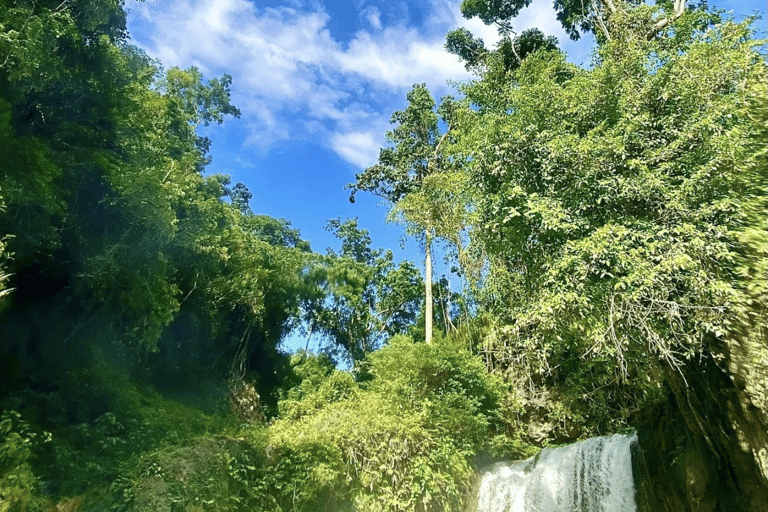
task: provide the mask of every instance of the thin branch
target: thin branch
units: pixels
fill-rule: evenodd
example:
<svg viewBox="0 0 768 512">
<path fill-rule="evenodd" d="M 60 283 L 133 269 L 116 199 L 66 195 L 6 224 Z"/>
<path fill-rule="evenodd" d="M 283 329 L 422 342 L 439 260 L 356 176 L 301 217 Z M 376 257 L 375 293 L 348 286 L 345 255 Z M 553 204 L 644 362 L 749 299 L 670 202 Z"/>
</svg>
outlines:
<svg viewBox="0 0 768 512">
<path fill-rule="evenodd" d="M 658 21 L 654 26 L 648 35 L 648 39 L 652 39 L 662 30 L 671 24 L 675 21 L 682 16 L 685 11 L 686 0 L 674 0 L 674 11 L 672 15 L 663 19 Z"/>
<path fill-rule="evenodd" d="M 610 41 L 612 39 L 610 33 L 607 26 L 605 22 L 605 18 L 600 11 L 594 0 L 593 1 L 593 5 L 596 12 L 595 17 L 596 23 L 605 36 L 606 40 Z M 616 12 L 616 7 L 613 3 L 609 1 L 609 5 L 604 5 L 610 12 L 611 15 Z"/>
<path fill-rule="evenodd" d="M 508 38 L 510 46 L 510 47 L 518 62 L 518 64 L 522 64 L 522 59 L 518 53 L 515 47 L 514 41 L 510 38 Z"/>
<path fill-rule="evenodd" d="M 63 2 L 53 11 L 57 13 L 60 12 L 69 1 L 70 0 L 63 0 Z"/>
<path fill-rule="evenodd" d="M 313 331 L 313 325 L 310 324 L 306 343 L 305 348 L 305 355 L 309 350 L 309 345 Z"/>
<path fill-rule="evenodd" d="M 447 129 L 436 146 L 434 151 L 435 157 L 436 157 L 443 143 L 449 134 L 451 130 L 451 125 L 449 124 Z"/>
<path fill-rule="evenodd" d="M 161 183 L 164 183 L 171 173 L 173 171 L 175 163 L 175 160 L 173 160 L 172 159 L 170 168 L 164 177 L 161 181 Z"/>
<path fill-rule="evenodd" d="M 197 279 L 198 275 L 196 275 L 195 281 L 193 286 L 191 290 L 190 290 L 179 304 L 179 308 L 189 297 L 197 288 Z"/>
</svg>

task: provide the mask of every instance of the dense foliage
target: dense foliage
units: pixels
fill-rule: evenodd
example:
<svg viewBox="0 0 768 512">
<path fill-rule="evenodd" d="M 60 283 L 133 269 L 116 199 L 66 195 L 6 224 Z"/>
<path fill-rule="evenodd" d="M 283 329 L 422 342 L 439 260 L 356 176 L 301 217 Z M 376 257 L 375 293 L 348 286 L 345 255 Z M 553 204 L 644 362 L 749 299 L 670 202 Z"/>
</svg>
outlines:
<svg viewBox="0 0 768 512">
<path fill-rule="evenodd" d="M 768 468 L 762 456 L 768 412 L 764 375 L 768 360 L 764 315 L 766 310 L 766 208 L 768 192 L 765 158 L 765 60 L 748 21 L 737 25 L 702 5 L 688 8 L 684 1 L 654 3 L 602 1 L 581 12 L 568 2 L 555 2 L 566 28 L 595 31 L 598 44 L 589 70 L 568 63 L 563 54 L 529 33 L 506 39 L 492 52 L 465 30 L 449 34 L 447 48 L 465 60 L 478 78 L 460 87 L 466 97 L 461 106 L 453 105 L 450 142 L 444 151 L 457 161 L 448 174 L 454 183 L 465 183 L 466 232 L 471 242 L 460 260 L 473 283 L 481 314 L 478 319 L 486 332 L 477 341 L 490 366 L 508 376 L 532 437 L 568 439 L 589 432 L 613 430 L 640 420 L 651 405 L 671 398 L 687 423 L 688 443 L 699 443 L 720 466 L 722 484 L 744 500 L 739 509 L 749 510 L 768 496 Z M 509 12 L 525 2 L 466 2 L 462 12 L 509 29 Z M 531 39 L 540 43 L 510 63 L 503 48 L 524 48 Z"/>
<path fill-rule="evenodd" d="M 594 32 L 598 43 L 589 69 L 569 64 L 552 38 L 533 30 L 514 36 L 511 25 L 525 1 L 491 2 L 468 0 L 462 3 L 462 14 L 496 25 L 503 39 L 491 50 L 464 28 L 449 33 L 446 48 L 461 58 L 477 78 L 459 87 L 465 98 L 441 107 L 450 113 L 439 169 L 420 181 L 420 188 L 394 200 L 413 218 L 427 218 L 450 201 L 450 237 L 477 307 L 475 345 L 492 369 L 502 373 L 514 387 L 509 399 L 518 405 L 530 440 L 569 440 L 581 435 L 619 429 L 638 421 L 651 405 L 673 396 L 687 423 L 691 438 L 699 440 L 727 470 L 722 475 L 735 492 L 750 496 L 745 502 L 758 503 L 768 488 L 768 469 L 761 455 L 768 412 L 764 374 L 768 361 L 764 316 L 766 301 L 765 211 L 768 198 L 765 158 L 764 94 L 766 67 L 749 21 L 737 25 L 703 5 L 687 6 L 685 1 L 647 3 L 634 1 L 554 2 L 560 20 L 573 38 L 583 31 Z M 381 164 L 358 176 L 358 187 L 368 188 Z M 701 418 L 719 418 L 717 426 L 706 426 Z M 754 453 L 739 461 L 741 451 Z M 743 439 L 739 449 L 731 439 Z"/>
<path fill-rule="evenodd" d="M 117 485 L 150 453 L 172 453 L 198 436 L 224 432 L 236 422 L 228 406 L 235 390 L 258 388 L 255 417 L 278 415 L 278 397 L 303 380 L 277 346 L 297 326 L 327 339 L 326 350 L 335 357 L 360 362 L 387 337 L 414 327 L 421 308 L 421 277 L 411 262 L 395 263 L 391 252 L 371 249 L 368 234 L 353 221 L 330 220 L 329 227 L 340 238 L 341 252 L 316 255 L 289 222 L 251 212 L 249 190 L 241 183 L 232 186 L 227 175 L 205 175 L 212 140 L 199 136 L 196 129 L 240 114 L 230 102 L 231 76 L 205 80 L 197 68 L 165 70 L 127 42 L 123 2 L 7 2 L 0 4 L 0 147 L 4 157 L 0 174 L 0 359 L 0 404 L 4 412 L 0 432 L 0 510 L 28 510 L 47 506 L 41 496 L 72 496 L 89 490 L 118 504 Z"/>
<path fill-rule="evenodd" d="M 503 394 L 502 381 L 487 373 L 481 360 L 450 340 L 438 340 L 430 346 L 397 335 L 388 346 L 370 356 L 367 369 L 370 376 L 360 384 L 350 374 L 333 369 L 327 358 L 303 354 L 295 355 L 292 364 L 301 381 L 286 392 L 280 403 L 280 419 L 268 426 L 246 426 L 238 435 L 239 442 L 230 441 L 220 462 L 210 461 L 210 440 L 204 440 L 189 449 L 156 453 L 141 466 L 127 491 L 136 510 L 153 510 L 149 504 L 159 503 L 171 496 L 189 510 L 195 503 L 208 503 L 211 510 L 268 510 L 442 511 L 463 510 L 473 473 L 468 457 L 488 447 L 493 432 L 504 428 L 496 412 Z M 173 490 L 169 487 L 178 483 L 183 464 L 192 464 L 216 481 L 209 486 L 196 485 Z M 505 455 L 518 456 L 528 453 L 524 444 L 506 447 Z"/>
<path fill-rule="evenodd" d="M 326 255 L 318 256 L 311 267 L 306 280 L 314 287 L 314 294 L 308 294 L 303 303 L 304 318 L 309 335 L 319 334 L 337 348 L 331 352 L 343 352 L 354 361 L 359 361 L 368 353 L 380 347 L 383 340 L 395 334 L 404 333 L 415 321 L 422 302 L 419 291 L 422 285 L 420 273 L 411 262 L 405 261 L 395 264 L 392 251 L 370 248 L 371 241 L 368 231 L 360 228 L 355 219 L 344 221 L 333 219 L 325 226 L 341 241 L 341 250 L 337 253 L 330 249 Z"/>
<path fill-rule="evenodd" d="M 472 238 L 477 254 L 487 254 L 488 272 L 482 276 L 482 300 L 498 324 L 495 336 L 487 340 L 491 357 L 504 366 L 525 364 L 531 373 L 547 375 L 588 397 L 594 389 L 627 385 L 627 397 L 612 396 L 612 403 L 630 407 L 662 382 L 658 372 L 679 371 L 684 362 L 705 353 L 710 340 L 727 336 L 738 324 L 738 316 L 756 297 L 749 291 L 759 279 L 743 279 L 739 254 L 756 250 L 754 241 L 744 245 L 742 230 L 760 228 L 750 204 L 765 204 L 765 181 L 755 173 L 754 123 L 748 122 L 752 106 L 744 101 L 745 94 L 764 69 L 747 26 L 728 23 L 710 27 L 711 17 L 695 11 L 679 19 L 667 37 L 648 39 L 643 35 L 654 19 L 646 9 L 611 18 L 615 36 L 599 47 L 592 70 L 584 70 L 567 63 L 561 53 L 543 51 L 532 54 L 503 81 L 483 78 L 464 86 L 467 106 L 456 118 L 454 154 L 467 162 L 468 186 L 474 189 Z"/>
<path fill-rule="evenodd" d="M 764 450 L 768 440 L 766 312 L 768 308 L 767 66 L 748 23 L 736 24 L 681 0 L 646 3 L 636 1 L 554 2 L 560 19 L 572 38 L 591 31 L 599 42 L 589 69 L 569 64 L 553 38 L 533 29 L 514 36 L 511 23 L 528 0 L 465 0 L 461 13 L 498 26 L 503 39 L 491 50 L 464 28 L 449 33 L 446 45 L 477 77 L 459 87 L 464 98 L 436 103 L 424 84 L 413 86 L 405 109 L 396 112 L 378 163 L 358 175 L 352 190 L 378 194 L 390 202 L 392 215 L 426 243 L 426 277 L 410 262 L 395 262 L 391 251 L 372 248 L 369 233 L 354 220 L 332 219 L 326 227 L 338 237 L 341 250 L 316 255 L 288 221 L 253 213 L 247 186 L 205 171 L 212 142 L 196 129 L 240 114 L 230 102 L 231 76 L 206 80 L 197 68 L 166 70 L 128 42 L 122 1 L 1 1 L 0 6 L 0 484 L 0 511 L 64 510 L 274 510 L 463 511 L 472 481 L 474 456 L 530 456 L 538 446 L 631 427 L 647 411 L 673 397 L 687 425 L 687 443 L 706 442 L 731 493 L 745 503 L 761 503 L 768 481 Z M 433 283 L 430 258 L 433 239 L 445 242 L 467 287 L 459 297 L 445 278 Z M 283 354 L 278 346 L 291 330 L 324 339 L 324 354 Z M 350 363 L 352 372 L 336 370 L 338 362 Z"/>
</svg>

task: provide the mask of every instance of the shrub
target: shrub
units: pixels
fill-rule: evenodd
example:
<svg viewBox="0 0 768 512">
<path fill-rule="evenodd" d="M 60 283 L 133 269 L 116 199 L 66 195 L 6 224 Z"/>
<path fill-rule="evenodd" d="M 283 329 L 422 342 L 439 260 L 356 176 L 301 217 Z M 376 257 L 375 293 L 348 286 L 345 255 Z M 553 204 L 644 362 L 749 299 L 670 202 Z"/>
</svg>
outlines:
<svg viewBox="0 0 768 512">
<path fill-rule="evenodd" d="M 359 388 L 353 377 L 348 373 L 336 370 L 332 373 L 313 390 L 308 386 L 312 381 L 305 379 L 300 386 L 288 393 L 289 398 L 279 402 L 279 412 L 281 418 L 286 419 L 297 420 L 332 403 L 352 397 L 358 392 Z"/>
<path fill-rule="evenodd" d="M 472 472 L 462 450 L 430 428 L 427 415 L 412 408 L 399 406 L 380 392 L 366 391 L 328 405 L 297 420 L 278 420 L 267 430 L 259 430 L 250 437 L 264 455 L 261 473 L 256 480 L 258 505 L 267 509 L 301 511 L 338 510 L 352 506 L 357 511 L 444 511 L 459 510 Z"/>
<path fill-rule="evenodd" d="M 57 495 L 70 496 L 81 494 L 96 484 L 109 484 L 134 467 L 145 454 L 190 443 L 199 436 L 220 432 L 233 425 L 231 419 L 209 415 L 163 397 L 151 387 L 138 385 L 132 381 L 125 371 L 106 361 L 98 351 L 94 351 L 92 365 L 68 372 L 63 409 L 78 421 L 53 426 L 53 441 L 40 448 L 40 459 L 49 462 L 44 467 L 45 478 L 54 484 L 47 490 Z"/>
<path fill-rule="evenodd" d="M 489 436 L 489 430 L 498 425 L 497 409 L 504 390 L 504 385 L 498 377 L 487 372 L 481 359 L 473 355 L 453 339 L 436 338 L 431 345 L 416 343 L 406 336 L 395 336 L 388 346 L 370 355 L 371 371 L 374 377 L 371 387 L 398 403 L 423 412 L 427 417 L 428 424 L 442 436 L 448 436 L 469 455 L 484 446 Z"/>
<path fill-rule="evenodd" d="M 21 415 L 15 411 L 5 411 L 0 418 L 0 512 L 31 512 L 43 510 L 44 504 L 39 494 L 40 483 L 33 471 L 30 462 L 33 456 L 32 450 L 35 445 L 50 439 L 49 435 L 35 433 L 28 423 L 22 420 Z"/>
<path fill-rule="evenodd" d="M 451 340 L 438 339 L 433 345 L 414 343 L 409 337 L 399 336 L 392 339 L 388 346 L 369 356 L 366 381 L 361 387 L 349 373 L 337 371 L 321 379 L 304 378 L 301 383 L 285 393 L 280 405 L 281 418 L 267 428 L 247 428 L 244 435 L 261 456 L 251 476 L 250 499 L 254 509 L 299 511 L 342 510 L 400 512 L 462 510 L 473 472 L 468 460 L 479 448 L 499 445 L 491 434 L 498 422 L 495 412 L 503 392 L 502 381 L 486 372 L 482 361 Z"/>
</svg>

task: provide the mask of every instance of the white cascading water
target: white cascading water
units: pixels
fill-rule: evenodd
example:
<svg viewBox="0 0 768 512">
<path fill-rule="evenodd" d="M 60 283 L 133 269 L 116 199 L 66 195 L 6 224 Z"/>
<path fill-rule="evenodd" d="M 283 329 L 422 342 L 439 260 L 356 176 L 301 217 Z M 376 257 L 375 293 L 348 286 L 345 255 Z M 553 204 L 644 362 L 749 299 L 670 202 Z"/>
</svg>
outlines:
<svg viewBox="0 0 768 512">
<path fill-rule="evenodd" d="M 636 507 L 630 448 L 637 439 L 636 435 L 627 436 L 617 434 L 612 436 L 597 437 L 567 446 L 553 449 L 544 449 L 538 456 L 514 464 L 498 464 L 482 475 L 477 512 L 636 512 Z"/>
</svg>

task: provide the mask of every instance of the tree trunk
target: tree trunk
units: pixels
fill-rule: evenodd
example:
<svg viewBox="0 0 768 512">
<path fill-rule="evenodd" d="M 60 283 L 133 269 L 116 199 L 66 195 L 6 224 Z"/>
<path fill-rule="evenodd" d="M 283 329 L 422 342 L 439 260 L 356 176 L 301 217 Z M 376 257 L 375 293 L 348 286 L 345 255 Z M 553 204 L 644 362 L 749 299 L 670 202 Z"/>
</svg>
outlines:
<svg viewBox="0 0 768 512">
<path fill-rule="evenodd" d="M 432 280 L 431 244 L 431 234 L 429 228 L 426 231 L 425 282 L 425 340 L 427 344 L 431 344 L 433 329 L 433 319 Z"/>
</svg>

